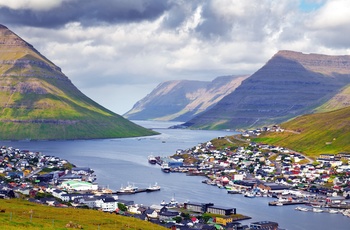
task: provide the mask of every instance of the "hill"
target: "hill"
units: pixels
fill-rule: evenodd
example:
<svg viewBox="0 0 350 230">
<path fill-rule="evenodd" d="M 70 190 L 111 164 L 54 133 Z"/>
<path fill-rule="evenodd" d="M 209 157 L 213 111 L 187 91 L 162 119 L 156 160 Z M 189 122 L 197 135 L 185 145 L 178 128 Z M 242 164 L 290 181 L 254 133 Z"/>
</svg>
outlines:
<svg viewBox="0 0 350 230">
<path fill-rule="evenodd" d="M 13 199 L 9 200 L 0 200 L 0 208 L 2 212 L 0 212 L 1 229 L 13 230 L 24 229 L 28 230 L 43 229 L 79 229 L 79 225 L 83 229 L 102 229 L 106 230 L 111 229 L 153 229 L 166 229 L 162 227 L 139 219 L 101 212 L 102 211 L 67 208 L 58 208 L 40 205 L 22 200 Z M 70 223 L 70 228 L 66 225 Z"/>
<path fill-rule="evenodd" d="M 191 128 L 212 129 L 233 129 L 257 127 L 273 124 L 278 124 L 300 115 L 309 113 L 329 100 L 338 93 L 345 86 L 350 83 L 350 55 L 335 56 L 316 54 L 304 54 L 299 52 L 289 51 L 279 51 L 260 69 L 248 78 L 235 90 L 220 101 L 213 107 L 185 123 L 185 125 Z"/>
<path fill-rule="evenodd" d="M 281 127 L 288 130 L 282 133 L 273 133 L 267 132 L 259 138 L 253 140 L 255 141 L 260 142 L 265 142 L 290 148 L 296 151 L 304 153 L 310 156 L 317 156 L 322 153 L 330 153 L 334 154 L 344 152 L 350 153 L 350 146 L 349 142 L 350 138 L 350 107 L 346 107 L 338 110 L 322 113 L 304 115 L 290 121 L 281 124 Z"/>
<path fill-rule="evenodd" d="M 80 139 L 124 137 L 150 135 L 155 134 L 154 132 L 139 126 L 108 110 L 93 101 L 77 89 L 68 78 L 62 73 L 60 68 L 55 65 L 36 50 L 29 44 L 7 28 L 0 24 L 0 139 L 11 140 L 33 139 L 37 140 L 46 139 Z"/>
<path fill-rule="evenodd" d="M 328 101 L 319 107 L 315 109 L 315 112 L 324 112 L 331 111 L 349 106 L 350 106 L 350 84 L 346 86 L 338 93 Z"/>
<path fill-rule="evenodd" d="M 186 121 L 203 112 L 210 108 L 227 95 L 236 89 L 247 76 L 224 76 L 215 78 L 212 82 L 204 81 L 192 81 L 188 80 L 170 81 L 164 82 L 158 85 L 151 93 L 141 100 L 136 103 L 131 110 L 123 115 L 127 118 L 137 120 L 165 120 Z"/>
</svg>

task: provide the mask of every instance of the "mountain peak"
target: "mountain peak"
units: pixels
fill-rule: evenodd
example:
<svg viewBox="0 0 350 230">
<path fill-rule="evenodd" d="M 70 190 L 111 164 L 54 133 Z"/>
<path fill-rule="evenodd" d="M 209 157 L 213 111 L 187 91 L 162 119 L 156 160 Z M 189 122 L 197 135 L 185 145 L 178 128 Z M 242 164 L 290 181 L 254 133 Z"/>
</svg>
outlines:
<svg viewBox="0 0 350 230">
<path fill-rule="evenodd" d="M 307 54 L 300 52 L 293 51 L 287 50 L 280 50 L 274 55 L 272 59 L 280 57 L 291 60 L 299 62 L 303 67 L 309 70 L 331 76 L 335 73 L 342 74 L 350 74 L 350 55 L 328 55 L 311 53 Z"/>
<path fill-rule="evenodd" d="M 68 78 L 61 71 L 61 69 L 41 54 L 31 45 L 25 41 L 6 27 L 1 24 L 0 32 L 0 139 L 9 139 L 13 140 L 30 139 L 76 139 L 109 138 L 139 136 L 156 134 L 154 132 L 139 126 L 110 111 L 93 101 L 77 89 Z"/>
</svg>

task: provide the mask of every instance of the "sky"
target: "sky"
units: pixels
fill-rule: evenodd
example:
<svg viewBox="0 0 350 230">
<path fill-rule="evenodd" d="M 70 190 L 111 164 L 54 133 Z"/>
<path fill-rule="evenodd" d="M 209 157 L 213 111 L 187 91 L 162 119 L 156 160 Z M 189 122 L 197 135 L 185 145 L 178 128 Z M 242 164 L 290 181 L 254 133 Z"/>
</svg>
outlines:
<svg viewBox="0 0 350 230">
<path fill-rule="evenodd" d="M 97 0 L 0 0 L 0 22 L 32 45 L 42 54 L 61 68 L 63 73 L 85 94 L 105 107 L 121 115 L 130 110 L 135 103 L 144 97 L 162 82 L 172 80 L 197 80 L 210 81 L 219 76 L 252 74 L 264 65 L 278 50 L 291 50 L 306 53 L 314 53 L 334 55 L 350 55 L 350 0 Z"/>
</svg>

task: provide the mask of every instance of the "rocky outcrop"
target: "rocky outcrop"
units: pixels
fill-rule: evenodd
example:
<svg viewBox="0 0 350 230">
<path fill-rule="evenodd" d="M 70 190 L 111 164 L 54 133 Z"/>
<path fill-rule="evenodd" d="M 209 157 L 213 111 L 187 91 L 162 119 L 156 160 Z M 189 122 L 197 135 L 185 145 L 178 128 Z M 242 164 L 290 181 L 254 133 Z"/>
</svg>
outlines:
<svg viewBox="0 0 350 230">
<path fill-rule="evenodd" d="M 287 51 L 280 51 L 271 58 L 265 65 L 246 80 L 234 91 L 219 102 L 212 108 L 189 121 L 184 125 L 196 128 L 207 128 L 218 129 L 229 128 L 233 129 L 255 127 L 282 122 L 302 114 L 310 113 L 317 107 L 321 105 L 338 93 L 340 89 L 350 82 L 350 56 L 334 56 L 311 54 L 304 54 L 299 52 Z"/>
<path fill-rule="evenodd" d="M 160 84 L 147 96 L 135 104 L 133 108 L 124 115 L 126 118 L 137 120 L 167 120 L 186 121 L 213 106 L 225 96 L 235 90 L 247 76 L 223 76 L 215 79 L 211 82 L 203 81 L 193 81 L 185 80 L 164 82 Z"/>
</svg>

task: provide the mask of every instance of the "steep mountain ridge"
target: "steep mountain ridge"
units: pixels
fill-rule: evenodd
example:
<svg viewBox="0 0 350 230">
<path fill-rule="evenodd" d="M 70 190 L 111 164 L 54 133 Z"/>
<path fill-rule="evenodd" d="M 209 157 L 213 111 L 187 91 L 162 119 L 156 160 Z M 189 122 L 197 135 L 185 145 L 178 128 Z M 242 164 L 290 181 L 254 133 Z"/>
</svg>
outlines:
<svg viewBox="0 0 350 230">
<path fill-rule="evenodd" d="M 60 68 L 55 65 L 33 48 L 33 46 L 26 42 L 6 27 L 2 25 L 0 27 L 0 139 L 9 139 L 13 140 L 30 139 L 77 139 L 122 137 L 148 135 L 156 134 L 154 132 L 139 126 L 108 110 L 93 101 L 78 90 L 66 76 L 62 73 Z"/>
<path fill-rule="evenodd" d="M 299 52 L 289 51 L 279 51 L 260 69 L 243 82 L 237 89 L 225 97 L 212 108 L 185 123 L 185 125 L 192 128 L 215 129 L 230 129 L 257 127 L 270 124 L 280 123 L 287 120 L 302 114 L 310 113 L 316 108 L 330 99 L 340 91 L 346 84 L 350 83 L 350 56 L 335 56 L 311 54 L 304 54 Z"/>
<path fill-rule="evenodd" d="M 127 112 L 124 116 L 130 119 L 149 120 L 170 120 L 185 121 L 206 110 L 222 99 L 226 95 L 227 95 L 240 85 L 242 81 L 249 76 L 223 76 L 215 78 L 212 82 L 202 81 L 181 80 L 164 82 L 158 85 L 151 93 L 141 100 L 136 103 L 131 110 Z"/>
</svg>

